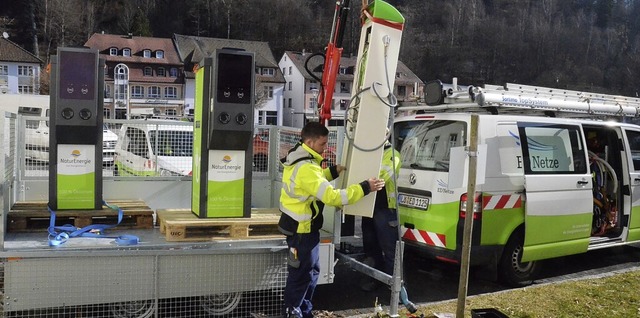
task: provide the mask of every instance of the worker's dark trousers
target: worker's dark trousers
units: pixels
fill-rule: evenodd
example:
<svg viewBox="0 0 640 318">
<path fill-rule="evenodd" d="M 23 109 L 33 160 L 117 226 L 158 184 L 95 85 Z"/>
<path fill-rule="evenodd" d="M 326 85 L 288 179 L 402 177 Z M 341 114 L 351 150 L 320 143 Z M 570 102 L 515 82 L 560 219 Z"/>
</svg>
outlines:
<svg viewBox="0 0 640 318">
<path fill-rule="evenodd" d="M 362 217 L 362 224 L 363 246 L 365 256 L 374 258 L 376 268 L 383 271 L 389 275 L 393 275 L 393 268 L 395 256 L 396 243 L 398 239 L 398 224 L 396 212 L 393 209 L 376 207 L 372 218 Z"/>
<path fill-rule="evenodd" d="M 296 311 L 302 314 L 302 317 L 313 317 L 311 313 L 312 307 L 311 301 L 316 287 L 320 270 L 319 263 L 319 232 L 305 234 L 295 234 L 291 236 L 287 236 L 287 242 L 289 249 L 288 275 L 284 292 L 284 308 L 290 312 Z M 297 250 L 297 259 L 299 263 L 291 259 L 293 256 L 291 252 L 292 247 Z"/>
</svg>

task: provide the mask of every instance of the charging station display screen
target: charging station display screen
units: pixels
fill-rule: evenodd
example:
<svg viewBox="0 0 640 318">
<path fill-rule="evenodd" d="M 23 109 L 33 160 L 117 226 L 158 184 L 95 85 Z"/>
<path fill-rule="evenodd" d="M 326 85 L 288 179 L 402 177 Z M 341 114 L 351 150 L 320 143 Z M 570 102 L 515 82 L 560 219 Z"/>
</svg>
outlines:
<svg viewBox="0 0 640 318">
<path fill-rule="evenodd" d="M 218 55 L 218 72 L 216 97 L 218 102 L 224 103 L 251 104 L 251 90 L 253 71 L 253 61 L 252 56 L 239 54 L 228 54 L 222 53 Z"/>
<path fill-rule="evenodd" d="M 59 99 L 84 100 L 93 100 L 96 95 L 96 83 L 95 83 L 97 67 L 97 54 L 81 52 L 61 51 L 59 55 Z"/>
</svg>

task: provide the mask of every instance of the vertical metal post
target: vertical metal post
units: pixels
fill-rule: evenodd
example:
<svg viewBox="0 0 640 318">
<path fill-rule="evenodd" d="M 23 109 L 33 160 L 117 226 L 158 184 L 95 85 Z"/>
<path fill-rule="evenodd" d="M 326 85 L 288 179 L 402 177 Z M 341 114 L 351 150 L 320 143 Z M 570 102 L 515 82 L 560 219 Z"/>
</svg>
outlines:
<svg viewBox="0 0 640 318">
<path fill-rule="evenodd" d="M 470 258 L 470 253 L 472 238 L 472 231 L 476 186 L 477 155 L 478 135 L 478 114 L 471 115 L 468 151 L 469 160 L 468 167 L 468 179 L 467 190 L 466 213 L 464 223 L 462 252 L 461 259 L 460 277 L 459 284 L 456 317 L 464 317 L 465 308 L 468 284 L 468 278 Z"/>
<path fill-rule="evenodd" d="M 396 251 L 394 261 L 394 269 L 392 278 L 391 293 L 390 304 L 389 317 L 399 317 L 398 313 L 398 309 L 400 301 L 400 294 L 402 286 L 403 254 L 404 243 L 399 239 L 396 243 Z"/>
</svg>

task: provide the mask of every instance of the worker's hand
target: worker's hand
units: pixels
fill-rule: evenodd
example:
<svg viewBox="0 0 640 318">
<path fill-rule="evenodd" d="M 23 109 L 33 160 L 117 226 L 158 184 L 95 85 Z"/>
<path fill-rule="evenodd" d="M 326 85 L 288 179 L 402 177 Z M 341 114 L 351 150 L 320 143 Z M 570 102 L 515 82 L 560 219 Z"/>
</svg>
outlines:
<svg viewBox="0 0 640 318">
<path fill-rule="evenodd" d="M 378 191 L 382 189 L 385 185 L 385 183 L 383 179 L 373 178 L 371 178 L 367 180 L 369 184 L 370 190 L 372 192 Z"/>
<path fill-rule="evenodd" d="M 344 171 L 348 170 L 347 169 L 345 166 L 338 164 L 336 166 L 336 172 L 337 170 L 338 174 L 340 174 Z"/>
</svg>

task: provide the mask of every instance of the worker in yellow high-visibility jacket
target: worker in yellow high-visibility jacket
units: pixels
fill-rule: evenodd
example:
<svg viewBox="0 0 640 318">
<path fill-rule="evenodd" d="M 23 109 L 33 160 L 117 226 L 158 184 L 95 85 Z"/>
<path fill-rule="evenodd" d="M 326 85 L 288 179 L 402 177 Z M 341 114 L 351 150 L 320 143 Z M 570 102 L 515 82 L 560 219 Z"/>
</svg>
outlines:
<svg viewBox="0 0 640 318">
<path fill-rule="evenodd" d="M 335 179 L 345 168 L 339 164 L 325 169 L 321 168 L 322 154 L 327 146 L 329 130 L 319 122 L 309 122 L 301 131 L 302 142 L 296 145 L 283 160 L 284 167 L 280 200 L 281 217 L 279 221 L 279 230 L 284 234 L 289 248 L 288 265 L 288 275 L 284 292 L 285 317 L 307 318 L 312 316 L 312 299 L 320 270 L 319 265 L 319 234 L 323 221 L 322 211 L 325 203 L 332 206 L 341 206 L 355 203 L 369 193 L 377 191 L 384 187 L 384 180 L 373 177 L 358 184 L 353 184 L 344 189 L 335 189 L 329 181 Z"/>
<path fill-rule="evenodd" d="M 392 147 L 392 143 L 386 142 L 384 146 L 384 150 L 379 177 L 385 181 L 385 187 L 377 192 L 374 208 L 374 212 L 372 217 L 363 217 L 361 224 L 362 229 L 363 245 L 365 257 L 364 263 L 384 272 L 389 275 L 393 275 L 396 245 L 399 238 L 398 227 L 398 220 L 396 210 L 396 192 L 395 180 L 400 170 L 401 164 L 400 153 Z M 361 284 L 361 288 L 366 291 L 370 291 L 379 286 L 378 281 L 374 279 L 367 279 L 367 281 Z"/>
</svg>

